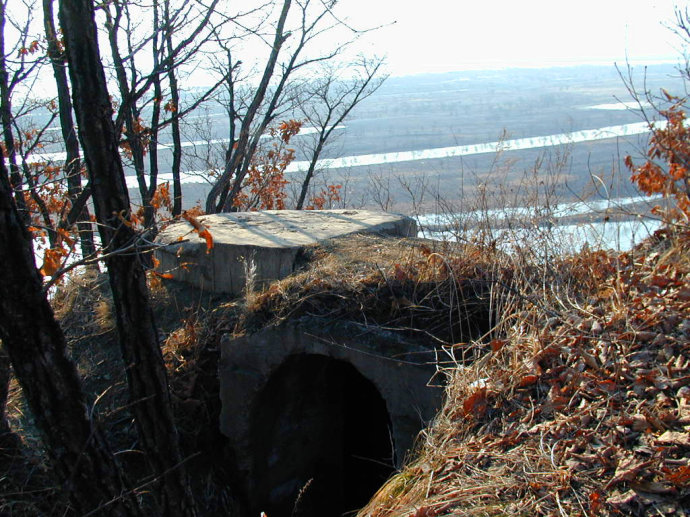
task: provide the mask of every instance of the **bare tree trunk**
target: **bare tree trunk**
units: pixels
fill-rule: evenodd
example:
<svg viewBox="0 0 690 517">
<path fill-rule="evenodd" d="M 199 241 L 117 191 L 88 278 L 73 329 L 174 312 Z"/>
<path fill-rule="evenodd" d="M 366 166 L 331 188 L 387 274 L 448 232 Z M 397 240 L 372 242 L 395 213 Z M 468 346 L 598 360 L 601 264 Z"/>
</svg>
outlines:
<svg viewBox="0 0 690 517">
<path fill-rule="evenodd" d="M 81 174 L 81 163 L 78 139 L 72 116 L 72 108 L 64 58 L 59 48 L 54 22 L 53 0 L 43 0 L 44 28 L 47 40 L 48 52 L 52 67 L 57 89 L 59 114 L 61 130 L 66 152 L 64 172 L 67 180 L 69 198 L 73 204 L 82 193 Z M 73 215 L 74 221 L 68 217 L 60 223 L 67 228 L 76 222 L 79 232 L 79 236 L 83 257 L 94 256 L 96 252 L 93 237 L 93 232 L 88 209 L 85 204 L 82 209 Z"/>
<path fill-rule="evenodd" d="M 370 61 L 363 59 L 359 65 L 362 71 L 358 78 L 345 82 L 340 82 L 332 69 L 321 81 L 317 80 L 315 85 L 309 95 L 320 101 L 320 105 L 310 109 L 303 104 L 301 107 L 305 120 L 319 131 L 308 169 L 303 182 L 296 209 L 302 209 L 321 154 L 333 131 L 340 126 L 358 104 L 373 94 L 381 85 L 386 78 L 380 78 L 376 82 L 375 78 L 382 64 L 382 60 L 378 59 Z"/>
<path fill-rule="evenodd" d="M 129 83 L 127 76 L 124 60 L 120 51 L 119 42 L 119 31 L 123 13 L 123 2 L 112 2 L 105 5 L 106 23 L 108 38 L 122 104 L 120 108 L 123 114 L 124 125 L 126 130 L 126 139 L 134 166 L 141 200 L 141 206 L 150 208 L 150 200 L 149 191 L 146 180 L 145 157 L 145 150 L 142 140 L 141 129 L 139 125 L 139 117 L 140 113 L 132 96 L 137 77 L 133 73 Z M 110 5 L 115 11 L 114 18 L 110 11 Z M 136 72 L 136 69 L 130 66 L 130 71 Z M 133 57 L 130 55 L 130 63 L 133 63 Z"/>
<path fill-rule="evenodd" d="M 180 175 L 181 166 L 182 151 L 179 116 L 174 116 L 171 123 L 171 128 L 173 143 L 173 152 L 172 170 L 173 186 L 173 205 L 172 216 L 176 217 L 180 215 L 182 211 L 182 192 Z M 171 66 L 168 70 L 168 79 L 170 86 L 171 101 L 175 114 L 179 113 L 180 105 L 180 100 L 179 91 L 175 68 Z M 165 36 L 165 48 L 169 56 L 173 55 L 172 31 L 168 29 Z M 164 24 L 167 28 L 171 26 L 170 13 L 170 0 L 164 0 Z"/>
<path fill-rule="evenodd" d="M 144 223 L 147 231 L 152 232 L 149 238 L 154 237 L 156 232 L 154 227 L 155 219 L 155 209 L 150 201 L 153 200 L 157 187 L 158 173 L 158 141 L 161 105 L 162 97 L 161 76 L 158 71 L 160 66 L 160 59 L 159 38 L 161 30 L 159 19 L 159 8 L 157 0 L 153 0 L 152 6 L 153 14 L 153 32 L 151 40 L 152 46 L 152 57 L 154 66 L 153 87 L 154 91 L 150 130 L 151 134 L 148 150 L 149 154 L 149 170 L 148 203 L 144 204 Z"/>
<path fill-rule="evenodd" d="M 296 206 L 296 210 L 302 210 L 309 188 L 310 183 L 313 177 L 320 154 L 322 152 L 325 141 L 324 139 L 320 138 L 312 156 L 305 178 L 302 185 L 300 195 Z"/>
<path fill-rule="evenodd" d="M 182 146 L 179 117 L 174 117 L 171 123 L 171 129 L 173 144 L 172 176 L 173 180 L 173 205 L 172 216 L 177 218 L 182 212 L 182 191 L 180 174 L 181 172 Z M 171 101 L 175 107 L 179 106 L 180 99 L 177 81 L 174 69 L 171 69 L 168 74 L 170 84 L 171 96 Z"/>
<path fill-rule="evenodd" d="M 171 123 L 171 130 L 173 142 L 173 156 L 172 167 L 173 189 L 173 205 L 172 216 L 177 218 L 182 212 L 182 191 L 180 174 L 181 170 L 182 147 L 179 117 L 174 117 Z M 171 94 L 171 100 L 174 106 L 179 106 L 180 97 L 174 69 L 171 69 L 168 74 L 169 78 Z"/>
<path fill-rule="evenodd" d="M 299 42 L 293 50 L 288 63 L 282 66 L 282 76 L 273 91 L 261 121 L 255 131 L 251 142 L 245 142 L 245 147 L 240 147 L 243 141 L 238 142 L 238 150 L 242 149 L 240 159 L 235 161 L 234 179 L 233 183 L 223 202 L 219 204 L 219 210 L 229 211 L 234 209 L 234 201 L 241 190 L 243 182 L 251 165 L 251 160 L 255 153 L 262 135 L 275 118 L 275 112 L 287 83 L 294 71 L 310 63 L 327 60 L 335 56 L 340 51 L 336 51 L 328 57 L 322 57 L 310 58 L 298 64 L 298 58 L 308 42 L 312 39 L 318 23 L 330 10 L 326 8 L 321 14 L 307 23 L 307 11 L 309 2 L 298 3 L 302 16 L 302 25 L 300 33 Z M 274 52 L 278 41 L 283 42 L 290 34 L 283 35 L 283 28 L 279 23 L 276 30 L 276 37 L 274 45 Z M 275 64 L 271 62 L 273 54 L 265 70 L 271 69 L 271 75 Z M 254 113 L 248 109 L 247 114 L 254 118 Z M 263 101 L 263 94 L 259 102 Z"/>
<path fill-rule="evenodd" d="M 5 31 L 6 15 L 5 11 L 6 5 L 4 1 L 0 1 L 0 123 L 2 130 L 5 148 L 10 168 L 9 179 L 13 195 L 23 221 L 28 224 L 30 218 L 23 195 L 21 187 L 22 183 L 21 174 L 17 162 L 16 150 L 14 142 L 14 136 L 12 130 L 12 115 L 10 85 L 6 60 L 5 41 L 4 35 Z"/>
<path fill-rule="evenodd" d="M 229 151 L 233 156 L 226 161 L 224 172 L 212 188 L 207 197 L 206 208 L 206 213 L 215 213 L 221 211 L 224 206 L 232 205 L 233 201 L 240 189 L 243 178 L 235 177 L 234 183 L 226 199 L 217 204 L 216 202 L 221 194 L 226 190 L 231 178 L 234 173 L 242 168 L 242 163 L 245 158 L 250 135 L 251 126 L 260 106 L 263 101 L 275 68 L 280 50 L 287 37 L 284 33 L 284 27 L 291 4 L 291 0 L 284 0 L 283 5 L 276 29 L 272 50 L 263 73 L 261 81 L 244 118 L 236 146 L 236 152 Z"/>
<path fill-rule="evenodd" d="M 127 374 L 133 413 L 143 448 L 156 475 L 160 477 L 159 500 L 161 513 L 172 516 L 195 515 L 195 506 L 183 464 L 171 408 L 166 374 L 147 291 L 145 273 L 137 254 L 132 252 L 138 237 L 129 223 L 130 205 L 123 169 L 118 150 L 116 130 L 111 116 L 112 110 L 99 54 L 93 3 L 89 0 L 61 0 L 59 16 L 64 33 L 70 75 L 73 87 L 73 100 L 86 161 L 91 180 L 94 204 L 102 242 L 106 252 L 114 252 L 106 260 L 114 303 L 120 343 Z"/>
<path fill-rule="evenodd" d="M 11 198 L 11 190 L 4 161 L 0 158 L 0 262 L 3 266 L 0 272 L 0 337 L 9 355 L 59 480 L 71 497 L 72 504 L 83 513 L 100 508 L 99 514 L 119 516 L 142 515 L 133 495 L 126 486 L 120 471 L 101 431 L 92 424 L 75 366 L 66 354 L 66 342 L 42 288 L 41 278 L 35 266 L 30 236 L 20 219 L 16 207 Z"/>
</svg>

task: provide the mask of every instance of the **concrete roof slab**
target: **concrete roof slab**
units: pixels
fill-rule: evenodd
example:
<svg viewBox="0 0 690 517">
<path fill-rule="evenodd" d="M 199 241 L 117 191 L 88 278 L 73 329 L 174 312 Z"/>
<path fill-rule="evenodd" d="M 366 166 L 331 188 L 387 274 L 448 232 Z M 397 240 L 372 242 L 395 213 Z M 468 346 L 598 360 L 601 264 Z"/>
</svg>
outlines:
<svg viewBox="0 0 690 517">
<path fill-rule="evenodd" d="M 261 284 L 283 278 L 293 272 L 298 252 L 305 247 L 322 241 L 355 233 L 380 233 L 402 237 L 415 236 L 417 232 L 415 221 L 407 216 L 367 210 L 324 210 L 318 211 L 272 210 L 273 211 L 227 213 L 204 216 L 198 218 L 213 237 L 214 247 L 207 251 L 206 242 L 194 232 L 192 225 L 186 221 L 177 221 L 161 231 L 157 238 L 157 243 L 163 246 L 155 251 L 159 271 L 171 274 L 174 279 L 186 282 L 205 290 L 239 295 L 245 287 L 249 264 L 253 262 L 255 283 Z"/>
</svg>

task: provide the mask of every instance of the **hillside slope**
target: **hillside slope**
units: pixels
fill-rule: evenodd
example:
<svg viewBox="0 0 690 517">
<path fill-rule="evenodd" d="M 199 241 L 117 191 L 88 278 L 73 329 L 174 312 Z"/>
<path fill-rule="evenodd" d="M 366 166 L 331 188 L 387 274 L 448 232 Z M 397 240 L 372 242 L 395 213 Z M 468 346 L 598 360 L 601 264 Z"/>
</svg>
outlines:
<svg viewBox="0 0 690 517">
<path fill-rule="evenodd" d="M 561 278 L 569 288 L 558 289 L 551 278 L 526 297 L 518 297 L 519 310 L 504 316 L 504 336 L 492 340 L 481 359 L 468 366 L 459 365 L 446 371 L 450 379 L 445 407 L 419 441 L 419 450 L 400 474 L 390 480 L 359 515 L 427 517 L 449 515 L 689 515 L 690 511 L 690 232 L 672 236 L 660 230 L 653 240 L 627 254 L 584 251 L 578 256 L 563 259 L 569 272 Z M 475 342 L 461 347 L 483 346 Z"/>
</svg>

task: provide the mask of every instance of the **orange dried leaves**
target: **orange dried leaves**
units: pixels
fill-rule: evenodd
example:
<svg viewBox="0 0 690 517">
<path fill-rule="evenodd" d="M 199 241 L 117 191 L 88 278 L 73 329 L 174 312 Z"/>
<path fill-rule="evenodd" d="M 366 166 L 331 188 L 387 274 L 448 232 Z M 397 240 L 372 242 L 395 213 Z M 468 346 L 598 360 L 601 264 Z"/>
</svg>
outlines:
<svg viewBox="0 0 690 517">
<path fill-rule="evenodd" d="M 285 178 L 285 172 L 289 164 L 294 160 L 295 150 L 287 147 L 292 137 L 299 133 L 302 125 L 302 121 L 292 120 L 287 120 L 269 128 L 268 134 L 273 140 L 268 148 L 260 149 L 253 155 L 242 189 L 234 199 L 234 206 L 244 210 L 282 210 L 286 208 L 285 203 L 287 196 L 286 187 L 289 182 Z"/>
<path fill-rule="evenodd" d="M 201 238 L 205 239 L 206 243 L 207 250 L 207 254 L 210 253 L 214 246 L 213 236 L 209 232 L 207 227 L 202 224 L 196 217 L 187 211 L 185 211 L 180 215 L 193 226 L 194 230 Z"/>
<path fill-rule="evenodd" d="M 321 210 L 327 207 L 331 208 L 342 199 L 340 192 L 343 186 L 339 184 L 336 185 L 332 184 L 321 189 L 319 193 L 312 196 L 309 205 L 305 208 L 308 210 Z"/>
<path fill-rule="evenodd" d="M 676 207 L 662 213 L 666 222 L 683 221 L 687 223 L 690 218 L 690 129 L 686 123 L 685 105 L 687 100 L 665 94 L 668 100 L 674 102 L 670 108 L 659 113 L 665 120 L 665 125 L 651 125 L 652 133 L 649 144 L 646 161 L 640 166 L 635 165 L 630 155 L 625 158 L 625 164 L 632 173 L 631 180 L 638 185 L 641 191 L 648 195 L 660 194 L 665 198 L 675 198 Z M 661 213 L 661 209 L 657 206 L 657 213 Z"/>
<path fill-rule="evenodd" d="M 170 192 L 170 186 L 169 181 L 158 185 L 151 200 L 151 204 L 154 210 L 158 211 L 162 208 L 166 208 L 170 212 L 172 212 L 173 205 L 172 198 Z"/>
<path fill-rule="evenodd" d="M 44 250 L 43 255 L 43 263 L 39 271 L 41 275 L 53 277 L 59 271 L 66 259 L 73 250 L 77 242 L 72 237 L 67 230 L 61 228 L 57 230 L 57 236 L 53 247 Z"/>
<path fill-rule="evenodd" d="M 487 395 L 487 388 L 483 386 L 477 388 L 464 400 L 462 405 L 463 413 L 467 418 L 476 419 L 482 418 L 485 414 L 488 408 Z"/>
<path fill-rule="evenodd" d="M 44 260 L 40 272 L 43 276 L 53 276 L 60 268 L 65 252 L 61 247 L 45 249 L 44 254 Z"/>
</svg>

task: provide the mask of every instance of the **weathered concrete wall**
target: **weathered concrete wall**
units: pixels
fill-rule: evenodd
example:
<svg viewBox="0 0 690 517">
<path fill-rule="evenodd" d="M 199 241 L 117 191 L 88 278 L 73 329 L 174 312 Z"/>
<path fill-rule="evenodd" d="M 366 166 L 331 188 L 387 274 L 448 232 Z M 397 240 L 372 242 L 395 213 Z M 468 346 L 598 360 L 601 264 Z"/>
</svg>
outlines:
<svg viewBox="0 0 690 517">
<path fill-rule="evenodd" d="M 267 329 L 253 335 L 233 340 L 228 338 L 222 342 L 221 361 L 219 370 L 222 407 L 221 430 L 228 438 L 239 476 L 245 483 L 245 489 L 253 509 L 265 509 L 268 501 L 251 500 L 260 494 L 263 499 L 268 492 L 257 475 L 253 454 L 252 437 L 259 431 L 251 427 L 257 411 L 272 411 L 271 407 L 256 407 L 263 391 L 274 374 L 288 358 L 298 355 L 317 355 L 348 363 L 374 386 L 384 401 L 390 423 L 396 464 L 400 465 L 419 431 L 436 413 L 442 401 L 443 390 L 439 387 L 431 387 L 430 382 L 439 383 L 439 379 L 432 380 L 436 372 L 433 362 L 433 353 L 417 344 L 406 342 L 396 335 L 377 329 L 365 329 L 359 325 L 345 322 L 326 324 L 322 319 L 304 318 L 277 328 Z M 300 461 L 299 458 L 279 458 L 278 462 Z"/>
<path fill-rule="evenodd" d="M 187 221 L 177 221 L 161 231 L 156 240 L 162 247 L 156 250 L 155 255 L 159 263 L 158 270 L 172 275 L 174 279 L 183 281 L 204 290 L 235 295 L 241 294 L 246 282 L 245 261 L 252 260 L 256 267 L 255 280 L 257 286 L 285 277 L 294 271 L 296 258 L 304 247 L 323 240 L 360 232 L 384 234 L 403 237 L 416 236 L 417 228 L 414 220 L 406 216 L 366 210 L 270 211 L 219 214 L 199 217 L 213 237 L 214 247 L 208 252 L 205 241 L 198 236 Z"/>
</svg>

